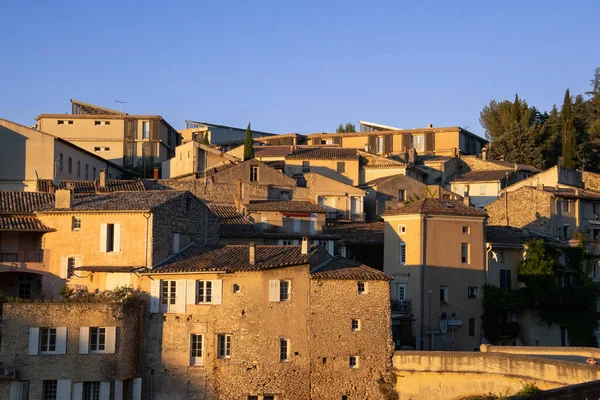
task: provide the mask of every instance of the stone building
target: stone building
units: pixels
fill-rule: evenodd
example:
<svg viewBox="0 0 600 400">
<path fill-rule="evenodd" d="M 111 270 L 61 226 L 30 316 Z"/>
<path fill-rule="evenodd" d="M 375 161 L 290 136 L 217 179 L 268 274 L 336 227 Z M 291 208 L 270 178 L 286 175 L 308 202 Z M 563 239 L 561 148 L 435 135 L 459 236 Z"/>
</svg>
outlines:
<svg viewBox="0 0 600 400">
<path fill-rule="evenodd" d="M 148 314 L 145 324 L 147 354 L 143 368 L 153 377 L 144 379 L 144 398 L 165 399 L 203 399 L 222 398 L 233 399 L 340 398 L 383 399 L 392 352 L 389 324 L 389 276 L 353 261 L 329 256 L 321 247 L 309 247 L 306 239 L 300 246 L 234 245 L 219 247 L 194 246 L 143 276 L 140 286 L 151 294 Z"/>
<path fill-rule="evenodd" d="M 384 271 L 394 277 L 391 293 L 392 301 L 410 303 L 413 320 L 412 333 L 417 348 L 472 351 L 480 345 L 480 317 L 482 313 L 480 291 L 485 282 L 485 252 L 484 245 L 486 218 L 485 213 L 460 201 L 435 199 L 422 199 L 385 215 Z M 394 325 L 402 321 L 393 321 Z"/>
<path fill-rule="evenodd" d="M 141 303 L 95 303 L 2 303 L 2 338 L 0 356 L 0 400 L 44 399 L 71 400 L 97 399 L 104 400 L 141 400 L 141 368 L 143 312 Z"/>
</svg>

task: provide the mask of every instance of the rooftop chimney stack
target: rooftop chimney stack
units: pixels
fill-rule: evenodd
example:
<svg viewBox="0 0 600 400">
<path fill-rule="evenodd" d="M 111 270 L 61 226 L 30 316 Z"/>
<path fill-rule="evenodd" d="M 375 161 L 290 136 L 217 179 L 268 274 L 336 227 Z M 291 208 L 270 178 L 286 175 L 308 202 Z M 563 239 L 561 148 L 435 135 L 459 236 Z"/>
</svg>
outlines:
<svg viewBox="0 0 600 400">
<path fill-rule="evenodd" d="M 58 189 L 55 193 L 55 208 L 60 209 L 70 209 L 72 206 L 72 202 L 73 198 L 71 190 L 63 189 Z"/>
<path fill-rule="evenodd" d="M 428 124 L 428 128 L 433 128 L 433 126 L 430 122 L 430 124 Z"/>
<path fill-rule="evenodd" d="M 470 198 L 469 194 L 470 188 L 467 184 L 464 193 L 463 200 L 464 204 L 468 207 L 470 206 Z"/>
<path fill-rule="evenodd" d="M 100 187 L 105 188 L 107 183 L 106 176 L 106 169 L 101 169 L 99 173 L 99 183 Z"/>
<path fill-rule="evenodd" d="M 308 252 L 308 238 L 306 237 L 302 237 L 301 253 L 303 254 L 307 254 Z"/>
<path fill-rule="evenodd" d="M 159 178 L 159 170 L 156 166 L 153 171 L 153 178 L 154 180 L 158 180 Z"/>
<path fill-rule="evenodd" d="M 487 161 L 487 149 L 488 148 L 484 147 L 482 149 L 482 159 L 483 161 Z"/>
<path fill-rule="evenodd" d="M 254 242 L 250 242 L 249 245 L 249 264 L 251 265 L 255 265 L 255 246 Z"/>
</svg>

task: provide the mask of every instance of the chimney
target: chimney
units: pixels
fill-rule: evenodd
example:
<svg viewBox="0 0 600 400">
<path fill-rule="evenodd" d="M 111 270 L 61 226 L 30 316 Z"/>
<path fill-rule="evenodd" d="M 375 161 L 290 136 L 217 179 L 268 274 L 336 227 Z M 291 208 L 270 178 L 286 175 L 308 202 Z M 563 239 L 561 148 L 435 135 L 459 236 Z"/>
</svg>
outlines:
<svg viewBox="0 0 600 400">
<path fill-rule="evenodd" d="M 249 245 L 249 264 L 251 265 L 255 265 L 255 246 L 254 242 L 250 242 Z"/>
<path fill-rule="evenodd" d="M 308 238 L 306 237 L 302 237 L 301 254 L 307 254 L 308 252 Z"/>
<path fill-rule="evenodd" d="M 107 187 L 106 186 L 106 169 L 102 169 L 100 170 L 99 181 L 99 186 L 103 188 Z"/>
<path fill-rule="evenodd" d="M 156 166 L 153 171 L 153 178 L 154 180 L 158 180 L 159 178 L 159 170 Z"/>
<path fill-rule="evenodd" d="M 464 204 L 468 207 L 470 206 L 470 195 L 469 197 L 470 186 L 467 184 L 465 188 L 464 197 L 463 195 L 463 200 Z"/>
<path fill-rule="evenodd" d="M 542 183 L 538 183 L 537 185 L 537 189 L 543 191 L 544 189 L 544 184 Z"/>
<path fill-rule="evenodd" d="M 70 209 L 72 206 L 72 199 L 73 199 L 71 190 L 62 189 L 58 189 L 55 193 L 55 208 L 60 209 Z"/>
<path fill-rule="evenodd" d="M 482 159 L 483 161 L 487 161 L 487 149 L 488 148 L 484 147 L 482 149 Z"/>
<path fill-rule="evenodd" d="M 433 126 L 430 122 L 430 124 L 428 124 L 428 128 L 433 128 Z"/>
</svg>

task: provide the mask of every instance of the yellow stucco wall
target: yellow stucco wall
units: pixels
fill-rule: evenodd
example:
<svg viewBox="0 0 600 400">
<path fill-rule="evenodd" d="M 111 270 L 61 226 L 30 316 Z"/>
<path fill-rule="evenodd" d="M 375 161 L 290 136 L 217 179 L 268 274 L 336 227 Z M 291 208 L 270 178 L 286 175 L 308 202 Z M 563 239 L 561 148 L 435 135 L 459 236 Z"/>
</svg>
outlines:
<svg viewBox="0 0 600 400">
<path fill-rule="evenodd" d="M 310 172 L 314 172 L 318 174 L 326 176 L 339 181 L 343 183 L 355 186 L 359 184 L 359 163 L 358 159 L 354 160 L 315 160 L 311 159 L 309 160 L 304 160 L 310 162 Z M 286 174 L 289 176 L 296 174 L 302 173 L 302 166 L 303 160 L 292 159 L 288 159 L 286 162 Z M 345 172 L 341 173 L 337 173 L 337 162 L 345 162 Z"/>
</svg>

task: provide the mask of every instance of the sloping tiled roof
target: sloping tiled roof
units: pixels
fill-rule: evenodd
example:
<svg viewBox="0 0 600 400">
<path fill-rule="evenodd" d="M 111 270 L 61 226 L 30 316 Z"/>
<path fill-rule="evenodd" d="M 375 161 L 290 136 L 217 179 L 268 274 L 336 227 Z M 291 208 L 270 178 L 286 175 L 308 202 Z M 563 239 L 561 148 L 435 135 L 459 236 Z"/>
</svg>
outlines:
<svg viewBox="0 0 600 400">
<path fill-rule="evenodd" d="M 586 190 L 578 189 L 580 190 L 562 188 L 556 189 L 557 188 L 544 187 L 544 191 L 551 192 L 555 197 L 569 199 L 576 199 L 591 200 L 600 201 L 600 192 L 590 190 Z"/>
<path fill-rule="evenodd" d="M 254 146 L 255 157 L 284 157 L 292 153 L 293 153 L 293 146 L 279 146 L 276 145 L 272 146 Z"/>
<path fill-rule="evenodd" d="M 59 187 L 56 187 L 51 179 L 41 179 L 37 181 L 37 190 L 40 192 L 54 193 L 58 189 L 66 189 L 71 188 L 75 194 L 88 194 L 112 192 L 125 191 L 144 191 L 146 188 L 143 181 L 139 180 L 119 180 L 107 179 L 106 186 L 102 187 L 99 179 L 91 180 L 69 180 L 61 181 Z"/>
<path fill-rule="evenodd" d="M 518 228 L 507 226 L 495 226 L 491 225 L 486 227 L 486 242 L 498 245 L 522 245 L 525 241 L 523 234 L 523 230 Z"/>
<path fill-rule="evenodd" d="M 40 208 L 40 211 L 123 211 L 140 211 L 153 210 L 154 208 L 167 201 L 183 195 L 189 192 L 183 191 L 176 191 L 159 191 L 129 192 L 117 192 L 106 194 L 84 196 L 74 197 L 71 209 L 66 210 L 54 208 L 54 204 Z"/>
<path fill-rule="evenodd" d="M 0 191 L 0 213 L 32 213 L 39 208 L 54 203 L 54 194 L 34 192 L 6 191 Z"/>
<path fill-rule="evenodd" d="M 224 237 L 258 237 L 262 235 L 262 232 L 258 225 L 249 220 L 239 213 L 233 205 L 208 204 L 208 206 L 213 213 L 219 218 L 220 223 L 219 236 Z"/>
<path fill-rule="evenodd" d="M 262 211 L 285 212 L 321 213 L 325 213 L 326 209 L 319 205 L 312 203 L 309 201 L 300 201 L 278 200 L 271 201 L 267 200 L 268 201 L 255 201 L 245 206 L 248 211 Z"/>
<path fill-rule="evenodd" d="M 474 207 L 467 207 L 463 202 L 455 200 L 444 200 L 427 198 L 414 202 L 408 204 L 395 210 L 391 210 L 383 215 L 387 216 L 405 214 L 419 214 L 442 215 L 469 216 L 485 217 L 486 213 Z"/>
<path fill-rule="evenodd" d="M 249 271 L 256 271 L 297 265 L 308 264 L 311 255 L 321 248 L 313 246 L 307 254 L 301 254 L 301 246 L 291 246 L 259 245 L 255 246 L 255 262 L 252 266 L 249 262 L 249 245 L 232 245 L 216 247 L 196 245 L 189 248 L 151 271 L 155 273 L 179 272 L 220 271 L 228 272 Z"/>
<path fill-rule="evenodd" d="M 409 167 L 407 164 L 390 163 L 388 164 L 371 164 L 363 165 L 362 168 L 365 169 L 405 169 Z"/>
<path fill-rule="evenodd" d="M 441 162 L 446 162 L 456 157 L 449 156 L 431 155 L 430 155 L 418 155 L 417 159 L 417 163 Z"/>
<path fill-rule="evenodd" d="M 463 174 L 454 178 L 452 182 L 483 182 L 498 181 L 505 178 L 507 174 L 510 175 L 515 171 L 513 170 L 475 170 Z"/>
<path fill-rule="evenodd" d="M 54 229 L 46 226 L 39 220 L 33 215 L 18 215 L 0 214 L 0 231 L 26 231 L 47 232 L 54 231 Z"/>
<path fill-rule="evenodd" d="M 359 262 L 339 257 L 336 257 L 334 260 L 322 267 L 321 266 L 310 272 L 313 279 L 342 280 L 385 280 L 389 281 L 394 279 L 393 277 L 388 275 L 383 272 L 367 266 Z"/>
<path fill-rule="evenodd" d="M 270 167 L 276 169 L 284 169 L 285 167 L 285 161 L 283 160 L 279 160 L 277 161 L 265 161 L 265 164 Z"/>
<path fill-rule="evenodd" d="M 351 223 L 339 223 L 331 225 L 326 225 L 324 228 L 324 233 L 338 235 L 342 238 L 338 243 L 345 244 L 383 244 L 384 240 L 384 222 L 358 223 Z"/>
<path fill-rule="evenodd" d="M 297 147 L 293 153 L 285 157 L 286 159 L 307 160 L 315 159 L 338 160 L 358 160 L 359 157 L 356 149 L 352 149 L 337 147 Z"/>
<path fill-rule="evenodd" d="M 532 172 L 540 172 L 540 170 L 535 167 L 529 165 L 516 163 L 507 162 L 494 160 L 489 161 L 491 162 L 514 170 L 516 165 L 517 170 L 522 170 Z"/>
</svg>

